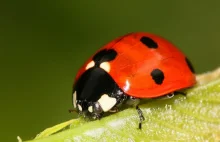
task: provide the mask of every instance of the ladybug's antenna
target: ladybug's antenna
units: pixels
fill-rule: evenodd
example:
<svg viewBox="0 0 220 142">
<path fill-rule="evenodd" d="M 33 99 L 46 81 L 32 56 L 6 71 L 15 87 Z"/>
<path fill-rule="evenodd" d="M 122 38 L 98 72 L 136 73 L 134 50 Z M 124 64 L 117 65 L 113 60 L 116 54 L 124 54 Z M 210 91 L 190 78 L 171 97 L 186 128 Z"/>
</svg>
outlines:
<svg viewBox="0 0 220 142">
<path fill-rule="evenodd" d="M 77 110 L 75 109 L 69 109 L 69 111 L 68 109 L 69 113 L 77 112 Z"/>
</svg>

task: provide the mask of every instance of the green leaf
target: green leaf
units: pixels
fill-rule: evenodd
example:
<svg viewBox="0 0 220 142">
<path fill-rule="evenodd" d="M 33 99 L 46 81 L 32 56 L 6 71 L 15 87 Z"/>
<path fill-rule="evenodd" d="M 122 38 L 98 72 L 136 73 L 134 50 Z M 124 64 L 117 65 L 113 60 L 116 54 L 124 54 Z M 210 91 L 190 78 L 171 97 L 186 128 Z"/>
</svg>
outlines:
<svg viewBox="0 0 220 142">
<path fill-rule="evenodd" d="M 139 118 L 135 108 L 129 108 L 105 117 L 100 120 L 92 121 L 86 121 L 82 119 L 77 119 L 68 121 L 48 129 L 39 134 L 34 140 L 30 140 L 29 142 L 58 142 L 62 141 L 69 142 L 73 141 L 90 142 L 104 141 L 108 142 L 117 141 L 123 142 L 124 141 L 175 141 L 220 141 L 220 68 L 212 72 L 206 73 L 201 75 L 197 75 L 198 84 L 191 89 L 186 90 L 188 96 L 177 95 L 172 98 L 165 97 L 157 99 L 151 99 L 144 101 L 144 103 L 139 106 L 143 111 L 145 118 L 142 130 L 138 129 Z M 55 134 L 52 134 L 67 126 L 71 124 L 69 128 Z"/>
</svg>

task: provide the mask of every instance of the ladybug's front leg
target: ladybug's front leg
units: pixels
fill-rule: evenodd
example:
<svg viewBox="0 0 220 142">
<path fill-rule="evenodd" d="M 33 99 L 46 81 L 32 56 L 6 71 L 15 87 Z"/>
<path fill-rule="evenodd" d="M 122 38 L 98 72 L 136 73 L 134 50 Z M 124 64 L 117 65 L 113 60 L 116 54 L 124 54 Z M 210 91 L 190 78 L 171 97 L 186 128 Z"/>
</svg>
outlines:
<svg viewBox="0 0 220 142">
<path fill-rule="evenodd" d="M 117 106 L 115 106 L 108 111 L 114 113 L 119 111 Z"/>
</svg>

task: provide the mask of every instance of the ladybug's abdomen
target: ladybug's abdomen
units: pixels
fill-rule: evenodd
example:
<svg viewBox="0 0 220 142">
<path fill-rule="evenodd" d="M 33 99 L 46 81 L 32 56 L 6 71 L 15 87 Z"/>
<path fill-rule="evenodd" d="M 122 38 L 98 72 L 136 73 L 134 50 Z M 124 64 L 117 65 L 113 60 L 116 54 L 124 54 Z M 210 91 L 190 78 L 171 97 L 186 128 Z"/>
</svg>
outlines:
<svg viewBox="0 0 220 142">
<path fill-rule="evenodd" d="M 189 87 L 195 84 L 195 76 L 192 68 L 188 60 L 182 52 L 173 45 L 173 44 L 162 38 L 151 34 L 141 33 L 137 33 L 133 34 L 126 36 L 113 46 L 107 46 L 103 48 L 112 48 L 117 51 L 118 55 L 111 63 L 111 69 L 110 74 L 115 81 L 124 92 L 131 96 L 142 98 L 149 98 L 161 96 L 175 91 L 181 89 Z"/>
<path fill-rule="evenodd" d="M 132 96 L 136 97 L 145 98 L 149 98 L 161 96 L 175 91 L 181 89 L 189 87 L 195 84 L 195 77 L 192 73 L 188 68 L 183 68 L 183 66 L 177 62 L 175 62 L 173 58 L 168 58 L 159 64 L 155 66 L 151 66 L 150 68 L 146 70 L 142 70 L 138 73 L 136 73 L 136 75 L 126 78 L 126 80 L 129 80 L 130 84 L 130 88 L 126 93 Z"/>
</svg>

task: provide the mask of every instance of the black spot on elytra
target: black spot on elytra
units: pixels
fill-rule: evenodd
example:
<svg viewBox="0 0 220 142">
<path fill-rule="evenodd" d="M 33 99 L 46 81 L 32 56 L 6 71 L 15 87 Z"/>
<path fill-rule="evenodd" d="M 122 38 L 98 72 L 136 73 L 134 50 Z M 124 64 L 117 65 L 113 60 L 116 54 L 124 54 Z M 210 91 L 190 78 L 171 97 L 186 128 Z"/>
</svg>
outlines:
<svg viewBox="0 0 220 142">
<path fill-rule="evenodd" d="M 192 65 L 192 64 L 188 58 L 186 57 L 185 59 L 188 66 L 192 73 L 195 73 L 195 71 Z"/>
<path fill-rule="evenodd" d="M 148 37 L 144 36 L 140 39 L 141 42 L 149 48 L 158 48 L 158 46 L 156 42 L 152 39 Z"/>
<path fill-rule="evenodd" d="M 96 64 L 97 65 L 101 64 L 103 62 L 111 61 L 115 59 L 117 55 L 117 53 L 114 49 L 110 49 L 106 50 L 108 49 L 104 49 L 100 51 L 94 55 L 93 60 Z"/>
<path fill-rule="evenodd" d="M 164 73 L 159 69 L 154 69 L 151 73 L 152 78 L 155 82 L 155 83 L 159 85 L 163 83 L 164 77 Z"/>
</svg>

